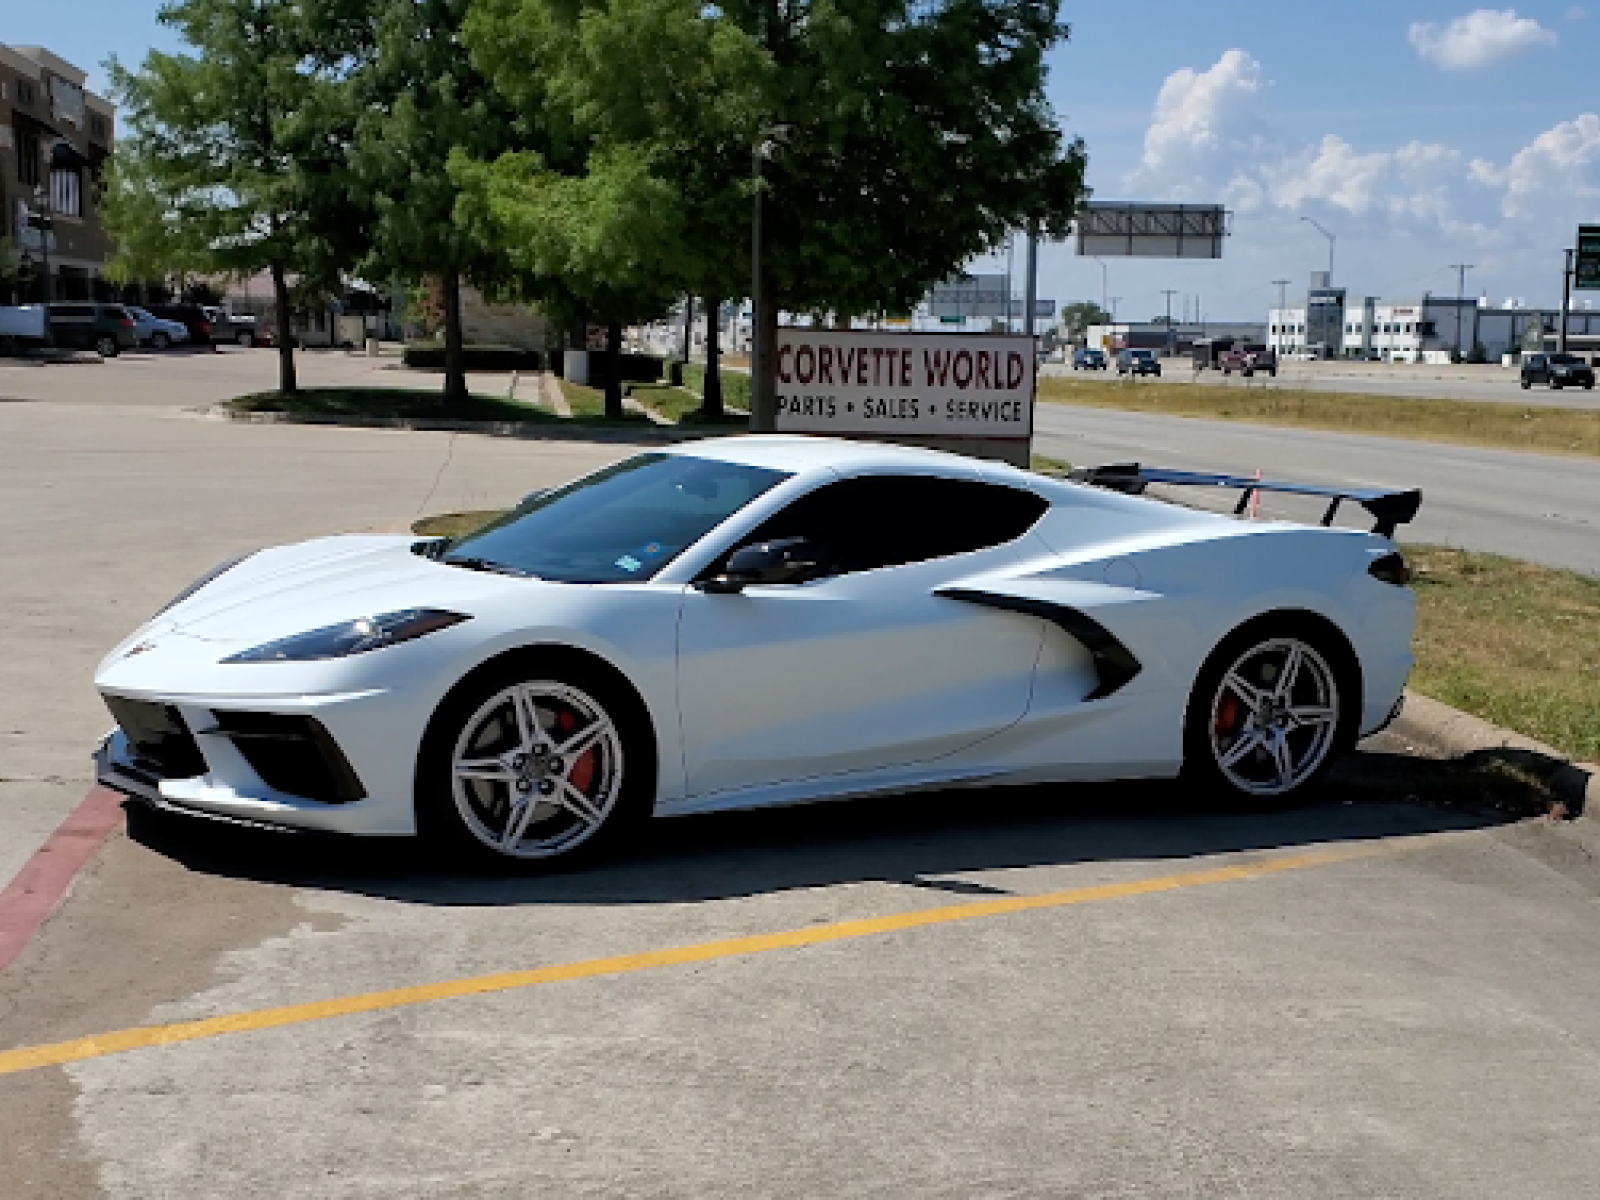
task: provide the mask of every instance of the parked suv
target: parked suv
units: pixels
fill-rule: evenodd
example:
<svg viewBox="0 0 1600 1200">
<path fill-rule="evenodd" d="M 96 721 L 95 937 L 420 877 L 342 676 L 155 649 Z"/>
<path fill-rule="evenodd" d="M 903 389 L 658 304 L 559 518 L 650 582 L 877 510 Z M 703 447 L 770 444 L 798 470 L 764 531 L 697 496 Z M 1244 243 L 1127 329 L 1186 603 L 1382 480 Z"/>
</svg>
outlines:
<svg viewBox="0 0 1600 1200">
<path fill-rule="evenodd" d="M 1126 349 L 1119 352 L 1116 359 L 1118 375 L 1126 374 L 1139 375 L 1148 374 L 1161 376 L 1161 365 L 1154 352 L 1147 349 Z"/>
<path fill-rule="evenodd" d="M 144 306 L 155 316 L 180 323 L 188 330 L 190 343 L 199 346 L 211 345 L 212 341 L 212 322 L 201 306 L 193 304 L 155 304 Z"/>
<path fill-rule="evenodd" d="M 1107 366 L 1106 356 L 1103 350 L 1091 348 L 1081 348 L 1074 351 L 1072 359 L 1072 369 L 1077 370 L 1105 370 Z"/>
<path fill-rule="evenodd" d="M 133 349 L 138 343 L 135 321 L 123 307 L 117 304 L 80 303 L 52 303 L 47 306 L 50 335 L 57 346 L 95 350 L 104 357 L 114 357 L 123 349 Z"/>
<path fill-rule="evenodd" d="M 1552 389 L 1559 389 L 1565 386 L 1580 386 L 1591 390 L 1595 384 L 1595 373 L 1593 368 L 1575 355 L 1560 353 L 1534 353 L 1524 357 L 1521 368 L 1520 381 L 1523 389 L 1529 389 L 1533 383 L 1545 383 Z"/>
</svg>

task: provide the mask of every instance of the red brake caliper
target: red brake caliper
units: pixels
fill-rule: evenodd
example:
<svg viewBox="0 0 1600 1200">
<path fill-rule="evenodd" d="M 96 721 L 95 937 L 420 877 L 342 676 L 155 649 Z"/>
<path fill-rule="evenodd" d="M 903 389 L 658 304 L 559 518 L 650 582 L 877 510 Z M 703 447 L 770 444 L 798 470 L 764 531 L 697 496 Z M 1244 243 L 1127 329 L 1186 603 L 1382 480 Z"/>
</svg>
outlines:
<svg viewBox="0 0 1600 1200">
<path fill-rule="evenodd" d="M 1214 728 L 1217 735 L 1221 736 L 1232 732 L 1238 725 L 1240 706 L 1238 699 L 1229 691 L 1222 697 L 1217 710 Z"/>
<path fill-rule="evenodd" d="M 588 795 L 597 765 L 598 746 L 592 746 L 576 759 L 571 765 L 568 772 L 568 781 L 579 791 Z M 577 718 L 569 711 L 563 710 L 557 718 L 557 728 L 563 739 L 571 736 L 578 728 Z"/>
</svg>

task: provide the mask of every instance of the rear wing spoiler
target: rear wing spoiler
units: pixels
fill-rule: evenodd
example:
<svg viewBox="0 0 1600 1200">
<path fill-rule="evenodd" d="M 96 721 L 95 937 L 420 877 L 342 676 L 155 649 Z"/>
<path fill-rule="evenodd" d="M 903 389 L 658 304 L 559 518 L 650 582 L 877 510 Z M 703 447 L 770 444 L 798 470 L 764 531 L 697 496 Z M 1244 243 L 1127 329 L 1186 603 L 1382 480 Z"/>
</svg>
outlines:
<svg viewBox="0 0 1600 1200">
<path fill-rule="evenodd" d="M 1073 470 L 1068 479 L 1135 495 L 1143 493 L 1148 485 L 1153 483 L 1188 486 L 1204 486 L 1242 489 L 1233 512 L 1242 516 L 1256 493 L 1267 492 L 1328 498 L 1329 502 L 1321 521 L 1322 526 L 1331 525 L 1341 503 L 1347 500 L 1358 503 L 1375 519 L 1374 534 L 1392 538 L 1398 525 L 1412 522 L 1420 507 L 1422 496 L 1420 489 L 1397 490 L 1263 480 L 1258 478 L 1182 471 L 1149 467 L 1130 462 Z"/>
</svg>

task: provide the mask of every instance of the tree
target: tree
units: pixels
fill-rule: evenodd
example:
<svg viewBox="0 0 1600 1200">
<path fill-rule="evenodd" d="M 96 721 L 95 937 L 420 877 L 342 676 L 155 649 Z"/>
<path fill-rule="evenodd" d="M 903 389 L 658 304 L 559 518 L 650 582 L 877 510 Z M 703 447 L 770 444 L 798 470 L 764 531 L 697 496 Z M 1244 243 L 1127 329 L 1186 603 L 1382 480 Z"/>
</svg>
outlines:
<svg viewBox="0 0 1600 1200">
<path fill-rule="evenodd" d="M 445 353 L 445 404 L 462 403 L 467 397 L 460 296 L 463 280 L 486 290 L 506 284 L 510 266 L 481 225 L 470 220 L 460 205 L 461 189 L 445 167 L 453 150 L 477 159 L 492 159 L 511 147 L 514 134 L 509 109 L 473 65 L 460 35 L 470 0 L 365 0 L 369 10 L 352 53 L 359 61 L 350 76 L 359 110 L 354 157 L 357 177 L 372 195 L 375 211 L 368 268 L 414 282 L 432 274 L 440 279 Z M 315 0 L 337 13 L 343 4 L 362 0 Z"/>
<path fill-rule="evenodd" d="M 603 152 L 626 151 L 642 172 L 636 181 L 679 199 L 674 224 L 633 240 L 630 262 L 681 279 L 694 261 L 713 262 L 721 286 L 684 289 L 738 295 L 750 284 L 751 201 L 759 189 L 763 211 L 762 275 L 756 325 L 765 363 L 773 362 L 778 310 L 851 313 L 909 310 L 929 286 L 1022 227 L 1064 236 L 1083 190 L 1084 151 L 1063 137 L 1044 95 L 1044 52 L 1067 35 L 1054 0 L 733 0 L 712 6 L 690 0 L 481 0 L 467 33 L 498 86 L 566 109 L 572 133 Z M 771 428 L 774 412 L 773 379 L 754 380 L 755 428 Z"/>
<path fill-rule="evenodd" d="M 480 0 L 466 29 L 475 57 L 527 126 L 542 125 L 548 134 L 540 155 L 510 155 L 471 167 L 490 202 L 518 262 L 539 273 L 556 276 L 610 323 L 619 317 L 629 323 L 659 315 L 679 292 L 706 297 L 739 294 L 747 277 L 750 148 L 757 125 L 763 59 L 753 41 L 696 0 Z M 715 358 L 707 365 L 706 414 L 721 416 Z M 620 391 L 609 382 L 607 409 L 620 414 Z"/>
<path fill-rule="evenodd" d="M 158 16 L 198 52 L 194 55 L 151 52 L 136 72 L 111 62 L 112 81 L 129 135 L 119 143 L 106 223 L 118 246 L 116 271 L 163 276 L 161 245 L 166 236 L 176 265 L 219 274 L 245 275 L 266 269 L 272 278 L 278 334 L 280 391 L 295 391 L 289 276 L 297 275 L 303 288 L 336 287 L 341 271 L 358 255 L 368 218 L 347 167 L 353 117 L 333 44 L 297 0 L 178 0 L 163 7 Z"/>
<path fill-rule="evenodd" d="M 1060 326 L 1064 336 L 1071 341 L 1083 337 L 1090 325 L 1111 324 L 1109 314 L 1097 304 L 1090 302 L 1078 302 L 1064 307 L 1060 315 Z"/>
</svg>

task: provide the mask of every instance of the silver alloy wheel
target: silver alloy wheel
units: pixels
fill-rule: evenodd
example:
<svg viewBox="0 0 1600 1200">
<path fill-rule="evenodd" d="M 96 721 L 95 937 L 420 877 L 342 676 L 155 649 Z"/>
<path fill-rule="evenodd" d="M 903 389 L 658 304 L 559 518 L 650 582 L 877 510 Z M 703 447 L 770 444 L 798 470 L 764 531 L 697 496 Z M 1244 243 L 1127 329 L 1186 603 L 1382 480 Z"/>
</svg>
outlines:
<svg viewBox="0 0 1600 1200">
<path fill-rule="evenodd" d="M 464 826 L 488 848 L 508 857 L 527 859 L 550 858 L 575 849 L 601 829 L 621 794 L 624 764 L 621 735 L 614 720 L 594 698 L 571 685 L 555 681 L 531 681 L 505 687 L 480 706 L 465 723 L 455 743 L 451 761 L 452 796 Z"/>
<path fill-rule="evenodd" d="M 1242 653 L 1225 673 L 1210 706 L 1209 735 L 1212 755 L 1219 771 L 1230 784 L 1246 794 L 1268 797 L 1287 795 L 1313 776 L 1330 755 L 1339 723 L 1340 706 L 1336 678 L 1327 661 L 1312 645 L 1295 637 L 1278 637 L 1259 643 Z"/>
</svg>

